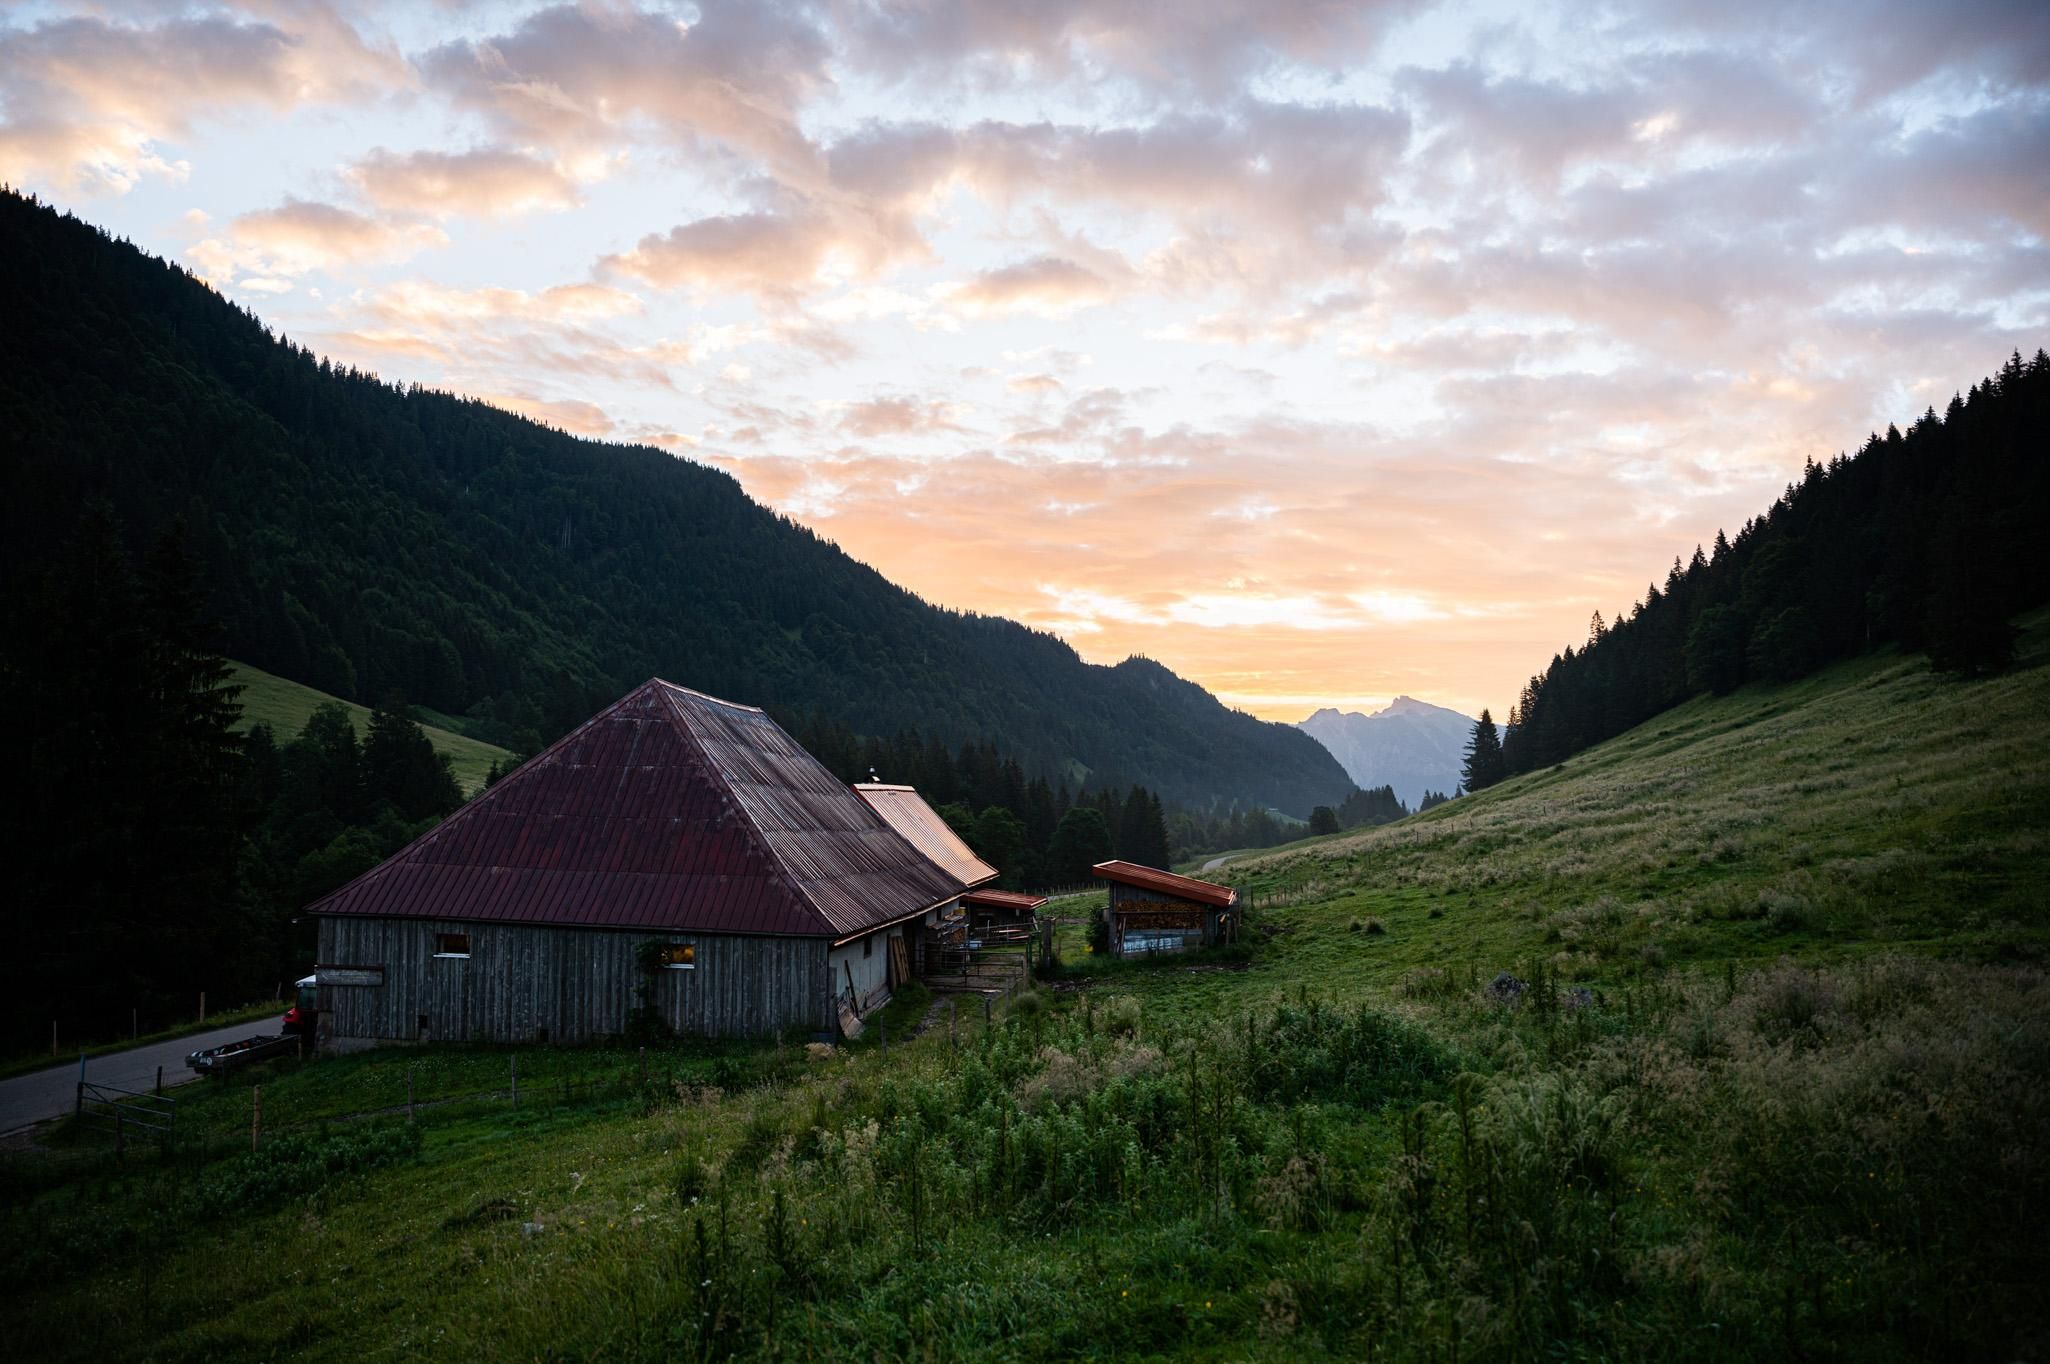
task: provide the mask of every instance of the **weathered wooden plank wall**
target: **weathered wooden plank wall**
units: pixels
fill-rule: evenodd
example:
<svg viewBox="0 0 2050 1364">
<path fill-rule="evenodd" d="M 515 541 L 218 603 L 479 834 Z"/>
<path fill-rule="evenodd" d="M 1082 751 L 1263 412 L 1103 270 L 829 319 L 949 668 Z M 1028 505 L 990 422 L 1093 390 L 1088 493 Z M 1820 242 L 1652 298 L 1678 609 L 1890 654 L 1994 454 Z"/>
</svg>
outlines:
<svg viewBox="0 0 2050 1364">
<path fill-rule="evenodd" d="M 554 1041 L 581 1042 L 623 1031 L 644 979 L 636 956 L 641 943 L 672 938 L 643 932 L 338 916 L 320 922 L 319 960 L 327 964 L 385 967 L 383 986 L 333 986 L 322 991 L 337 1039 L 418 1040 L 423 1015 L 433 1040 L 530 1041 L 544 1035 Z M 828 944 L 820 939 L 695 934 L 673 938 L 696 944 L 696 965 L 690 970 L 661 970 L 652 996 L 672 1028 L 689 1036 L 762 1036 L 781 1030 L 829 1031 L 834 1025 L 827 968 Z M 465 960 L 435 956 L 438 933 L 467 933 L 471 953 Z"/>
<path fill-rule="evenodd" d="M 1219 912 L 1211 907 L 1158 892 L 1112 882 L 1109 887 L 1108 903 L 1112 924 L 1112 952 L 1124 956 L 1126 931 L 1157 933 L 1178 931 L 1181 935 L 1180 949 L 1154 947 L 1154 951 L 1188 951 L 1216 944 L 1218 937 Z"/>
</svg>

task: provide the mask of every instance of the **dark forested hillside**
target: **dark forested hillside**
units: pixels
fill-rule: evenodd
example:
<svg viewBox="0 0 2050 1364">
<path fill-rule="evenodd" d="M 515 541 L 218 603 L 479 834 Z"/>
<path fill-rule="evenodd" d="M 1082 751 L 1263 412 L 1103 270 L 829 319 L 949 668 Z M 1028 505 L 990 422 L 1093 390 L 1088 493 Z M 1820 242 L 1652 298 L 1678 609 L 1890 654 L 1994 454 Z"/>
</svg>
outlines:
<svg viewBox="0 0 2050 1364">
<path fill-rule="evenodd" d="M 1927 653 L 1941 670 L 1967 674 L 1998 670 L 2011 660 L 2014 615 L 2050 599 L 2050 357 L 2039 349 L 2029 362 L 2016 353 L 1998 373 L 1954 398 L 1940 416 L 1932 407 L 1908 428 L 1872 436 L 1857 454 L 1814 464 L 1764 514 L 1673 568 L 1627 615 L 1609 624 L 1596 615 L 1584 646 L 1565 650 L 1521 692 L 1504 745 L 1505 765 L 1511 774 L 1548 766 L 1701 692 L 1728 693 L 1749 680 L 1789 681 L 1833 661 L 1889 644 Z"/>
<path fill-rule="evenodd" d="M 865 735 L 916 728 L 952 744 L 993 739 L 1034 773 L 1094 784 L 1139 783 L 1181 804 L 1273 805 L 1298 816 L 1344 799 L 1352 785 L 1336 762 L 1307 735 L 1235 712 L 1150 661 L 1089 666 L 1060 640 L 1002 619 L 939 610 L 900 589 L 807 530 L 753 503 L 730 476 L 655 450 L 581 440 L 476 402 L 386 383 L 316 359 L 178 269 L 11 191 L 0 196 L 0 419 L 8 433 L 0 548 L 9 583 L 20 583 L 67 542 L 88 502 L 103 498 L 138 547 L 182 519 L 231 656 L 359 702 L 393 696 L 470 720 L 480 736 L 523 747 L 554 735 L 651 674 L 785 711 L 823 714 Z"/>
</svg>

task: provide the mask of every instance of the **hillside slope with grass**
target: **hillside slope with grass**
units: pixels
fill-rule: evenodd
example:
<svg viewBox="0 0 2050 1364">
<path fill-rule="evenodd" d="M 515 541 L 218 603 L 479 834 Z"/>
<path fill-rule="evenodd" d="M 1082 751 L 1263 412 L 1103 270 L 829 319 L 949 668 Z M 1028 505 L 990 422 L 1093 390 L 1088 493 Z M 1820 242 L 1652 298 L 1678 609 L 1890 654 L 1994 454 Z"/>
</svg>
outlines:
<svg viewBox="0 0 2050 1364">
<path fill-rule="evenodd" d="M 1573 759 L 1391 825 L 1234 860 L 1228 876 L 1268 906 L 1290 906 L 1267 968 L 1280 988 L 1299 976 L 1366 991 L 1388 991 L 1410 968 L 1461 969 L 1543 955 L 1564 977 L 1621 981 L 1669 966 L 1778 958 L 1834 959 L 1902 947 L 1991 960 L 2041 960 L 2050 949 L 2050 767 L 2050 611 L 2024 619 L 2019 668 L 1969 683 L 1933 674 L 1923 658 L 1884 654 L 1835 666 L 1798 682 L 1691 701 Z M 1313 962 L 1309 944 L 1365 915 L 1382 922 L 1367 955 Z"/>
<path fill-rule="evenodd" d="M 360 739 L 369 729 L 371 709 L 244 664 L 231 662 L 231 682 L 242 689 L 237 699 L 242 712 L 235 729 L 242 733 L 259 724 L 268 725 L 280 744 L 298 735 L 315 709 L 324 704 L 340 704 L 347 710 Z M 421 728 L 437 752 L 449 755 L 455 775 L 466 796 L 482 789 L 490 766 L 512 759 L 510 751 L 439 726 L 422 723 Z"/>
<path fill-rule="evenodd" d="M 1920 660 L 1875 656 L 1787 685 L 1691 702 L 1564 764 L 1387 827 L 1231 864 L 1254 904 L 1241 945 L 1138 965 L 1085 954 L 1086 924 L 1064 925 L 1064 969 L 1036 991 L 955 1017 L 908 992 L 859 1044 L 820 1056 L 796 1046 L 391 1051 L 273 1067 L 181 1099 L 181 1151 L 121 1162 L 99 1136 L 70 1130 L 4 1164 L 0 1280 L 17 1349 L 38 1358 L 678 1357 L 1742 1359 L 2045 1359 L 2050 1271 L 2050 974 L 2043 969 L 2050 796 L 2050 620 L 2025 621 L 2021 668 L 1970 683 L 1938 680 Z M 251 1154 L 252 1082 L 263 1084 L 264 1148 Z"/>
</svg>

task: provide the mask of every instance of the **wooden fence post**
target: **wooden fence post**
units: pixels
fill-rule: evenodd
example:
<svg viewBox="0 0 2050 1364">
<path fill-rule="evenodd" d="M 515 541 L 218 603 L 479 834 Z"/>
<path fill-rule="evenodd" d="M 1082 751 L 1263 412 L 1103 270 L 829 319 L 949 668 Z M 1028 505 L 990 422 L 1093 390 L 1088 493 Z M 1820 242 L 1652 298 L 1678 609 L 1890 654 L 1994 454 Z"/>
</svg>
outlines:
<svg viewBox="0 0 2050 1364">
<path fill-rule="evenodd" d="M 253 1085 L 252 1090 L 252 1111 L 251 1144 L 252 1153 L 257 1151 L 260 1143 L 261 1121 L 261 1085 Z"/>
<path fill-rule="evenodd" d="M 155 1093 L 161 1096 L 163 1084 L 163 1068 L 160 1064 L 157 1068 L 156 1072 Z"/>
</svg>

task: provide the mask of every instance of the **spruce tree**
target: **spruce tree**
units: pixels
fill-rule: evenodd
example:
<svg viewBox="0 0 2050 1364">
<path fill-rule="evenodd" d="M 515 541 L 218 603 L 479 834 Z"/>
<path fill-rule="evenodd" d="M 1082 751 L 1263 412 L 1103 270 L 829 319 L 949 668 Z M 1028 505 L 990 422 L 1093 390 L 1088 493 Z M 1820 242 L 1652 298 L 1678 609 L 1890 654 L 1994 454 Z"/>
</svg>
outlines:
<svg viewBox="0 0 2050 1364">
<path fill-rule="evenodd" d="M 394 696 L 374 711 L 362 747 L 362 773 L 366 796 L 371 803 L 385 802 L 405 821 L 417 821 L 448 814 L 460 805 L 463 797 L 447 756 L 437 752 L 421 727 L 404 714 L 403 704 Z"/>
<path fill-rule="evenodd" d="M 1501 781 L 1507 773 L 1499 734 L 1488 710 L 1484 708 L 1474 725 L 1466 752 L 1462 771 L 1464 788 L 1470 792 L 1482 790 Z"/>
<path fill-rule="evenodd" d="M 1070 885 L 1089 882 L 1093 865 L 1112 859 L 1111 831 L 1100 810 L 1093 805 L 1078 805 L 1061 818 L 1048 851 L 1048 875 L 1054 885 Z"/>
</svg>

